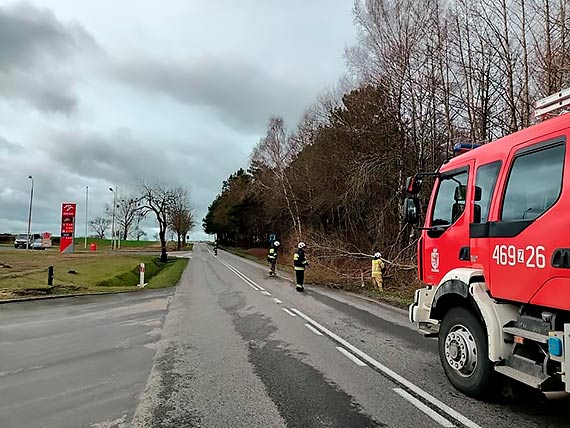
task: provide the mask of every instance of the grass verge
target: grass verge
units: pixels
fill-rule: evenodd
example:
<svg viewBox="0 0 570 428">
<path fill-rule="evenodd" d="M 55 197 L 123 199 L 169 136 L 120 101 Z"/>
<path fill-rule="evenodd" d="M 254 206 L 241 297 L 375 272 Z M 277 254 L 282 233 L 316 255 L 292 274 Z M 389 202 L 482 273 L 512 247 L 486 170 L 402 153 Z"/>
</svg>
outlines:
<svg viewBox="0 0 570 428">
<path fill-rule="evenodd" d="M 153 289 L 175 285 L 188 261 L 183 259 L 173 259 L 163 264 L 156 256 L 138 256 L 123 254 L 82 253 L 67 255 L 51 252 L 6 251 L 0 253 L 0 300 L 25 297 L 106 292 L 138 291 L 139 274 L 138 267 L 141 262 L 146 263 L 145 279 L 152 284 Z M 48 266 L 54 266 L 54 278 L 52 287 L 47 285 Z M 166 275 L 161 280 L 151 281 L 162 274 Z"/>
<path fill-rule="evenodd" d="M 182 274 L 188 263 L 189 259 L 169 259 L 166 266 L 156 275 L 150 280 L 145 288 L 150 289 L 155 289 L 168 287 L 176 285 L 179 281 L 182 275 Z"/>
</svg>

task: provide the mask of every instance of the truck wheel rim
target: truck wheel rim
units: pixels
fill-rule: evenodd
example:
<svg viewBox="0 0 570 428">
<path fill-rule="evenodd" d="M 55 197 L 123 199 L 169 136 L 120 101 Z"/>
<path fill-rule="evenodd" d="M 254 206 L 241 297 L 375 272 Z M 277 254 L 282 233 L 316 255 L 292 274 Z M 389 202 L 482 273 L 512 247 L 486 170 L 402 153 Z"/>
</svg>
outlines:
<svg viewBox="0 0 570 428">
<path fill-rule="evenodd" d="M 472 375 L 477 366 L 477 350 L 474 338 L 470 331 L 464 325 L 456 325 L 450 329 L 445 340 L 445 355 L 448 365 L 463 377 L 468 377 Z"/>
</svg>

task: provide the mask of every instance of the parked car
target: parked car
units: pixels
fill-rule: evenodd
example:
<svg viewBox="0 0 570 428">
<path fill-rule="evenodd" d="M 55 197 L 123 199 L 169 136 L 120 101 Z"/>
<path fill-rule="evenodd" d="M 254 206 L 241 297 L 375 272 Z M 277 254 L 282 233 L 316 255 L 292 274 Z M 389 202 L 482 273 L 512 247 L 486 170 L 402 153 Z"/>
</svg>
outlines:
<svg viewBox="0 0 570 428">
<path fill-rule="evenodd" d="M 44 250 L 45 248 L 43 244 L 43 240 L 41 239 L 35 239 L 32 243 L 30 247 L 31 249 L 36 250 Z"/>
<path fill-rule="evenodd" d="M 29 242 L 31 246 L 32 241 L 32 237 L 30 236 L 28 241 L 28 235 L 26 234 L 21 234 L 17 235 L 15 240 L 14 243 L 14 247 L 17 248 L 27 248 L 28 242 Z"/>
</svg>

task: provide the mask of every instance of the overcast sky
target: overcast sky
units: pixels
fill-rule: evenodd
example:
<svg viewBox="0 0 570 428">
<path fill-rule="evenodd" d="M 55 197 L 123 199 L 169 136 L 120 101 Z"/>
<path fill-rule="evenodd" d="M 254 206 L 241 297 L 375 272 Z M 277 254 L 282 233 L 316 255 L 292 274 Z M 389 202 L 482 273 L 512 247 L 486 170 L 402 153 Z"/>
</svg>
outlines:
<svg viewBox="0 0 570 428">
<path fill-rule="evenodd" d="M 78 202 L 77 236 L 83 234 L 85 218 L 85 186 L 89 186 L 89 217 L 101 215 L 114 196 L 107 188 L 118 185 L 120 194 L 138 177 L 180 185 L 189 190 L 199 223 L 192 236 L 201 239 L 201 220 L 225 178 L 236 169 L 247 166 L 250 150 L 263 134 L 270 115 L 282 115 L 290 126 L 294 126 L 305 108 L 312 103 L 319 92 L 335 84 L 345 70 L 344 50 L 356 40 L 351 13 L 352 0 L 37 0 L 20 2 L 0 0 L 0 232 L 26 232 L 31 173 L 35 182 L 33 232 L 49 231 L 59 236 L 61 202 Z"/>
</svg>

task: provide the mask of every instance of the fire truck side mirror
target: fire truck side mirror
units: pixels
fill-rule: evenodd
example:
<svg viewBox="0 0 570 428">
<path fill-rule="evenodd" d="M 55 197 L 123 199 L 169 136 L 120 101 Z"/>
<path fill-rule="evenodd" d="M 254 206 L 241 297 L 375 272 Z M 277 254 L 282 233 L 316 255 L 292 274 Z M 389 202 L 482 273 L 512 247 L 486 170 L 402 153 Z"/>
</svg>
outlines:
<svg viewBox="0 0 570 428">
<path fill-rule="evenodd" d="M 422 179 L 417 177 L 417 176 L 406 177 L 406 190 L 409 194 L 416 195 L 421 191 Z"/>
<path fill-rule="evenodd" d="M 409 197 L 404 200 L 403 215 L 406 222 L 407 223 L 414 226 L 418 224 L 419 220 L 419 202 L 418 198 Z"/>
</svg>

